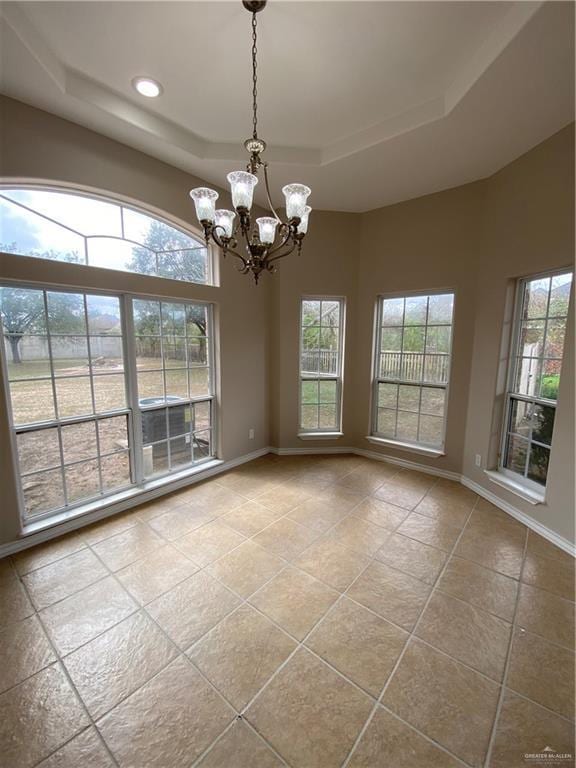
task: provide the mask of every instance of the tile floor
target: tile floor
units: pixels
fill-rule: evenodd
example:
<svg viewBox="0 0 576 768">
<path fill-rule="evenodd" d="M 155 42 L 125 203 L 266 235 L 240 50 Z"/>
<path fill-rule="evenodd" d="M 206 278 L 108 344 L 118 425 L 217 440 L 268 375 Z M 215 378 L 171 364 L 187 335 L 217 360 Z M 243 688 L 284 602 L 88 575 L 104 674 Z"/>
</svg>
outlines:
<svg viewBox="0 0 576 768">
<path fill-rule="evenodd" d="M 226 474 L 0 562 L 0 762 L 7 768 L 193 768 L 337 768 L 526 767 L 525 755 L 550 747 L 557 752 L 574 754 L 574 560 L 459 484 L 354 456 L 278 458 L 270 455 Z"/>
</svg>

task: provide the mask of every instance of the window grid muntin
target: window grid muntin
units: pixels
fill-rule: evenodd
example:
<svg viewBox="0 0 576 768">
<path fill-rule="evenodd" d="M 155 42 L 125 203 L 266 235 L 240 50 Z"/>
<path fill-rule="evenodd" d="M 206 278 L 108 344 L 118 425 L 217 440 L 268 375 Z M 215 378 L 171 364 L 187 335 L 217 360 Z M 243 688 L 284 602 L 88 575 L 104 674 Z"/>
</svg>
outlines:
<svg viewBox="0 0 576 768">
<path fill-rule="evenodd" d="M 451 363 L 455 293 L 449 290 L 440 290 L 432 292 L 422 292 L 407 294 L 386 294 L 379 297 L 376 314 L 376 330 L 374 362 L 373 412 L 372 435 L 389 441 L 439 449 L 444 446 L 447 415 L 448 393 Z M 421 417 L 440 418 L 432 414 L 422 412 L 422 398 L 424 389 L 439 389 L 444 391 L 444 403 L 442 417 L 442 438 L 439 444 L 421 440 Z M 421 372 L 419 380 L 404 377 L 404 345 L 406 328 L 424 328 L 422 352 L 406 353 L 417 355 L 421 358 Z M 383 364 L 382 335 L 383 329 L 400 329 L 400 352 L 393 353 L 401 356 L 397 368 L 398 376 L 382 376 Z M 450 322 L 437 322 L 429 323 L 430 315 L 430 299 L 435 296 L 452 296 L 452 306 Z M 427 352 L 428 334 L 429 328 L 449 328 L 448 348 L 449 352 Z M 425 323 L 406 324 L 406 308 L 407 300 L 415 297 L 426 298 Z M 398 418 L 400 413 L 417 415 L 416 440 L 398 438 Z M 401 324 L 384 324 L 384 306 L 385 300 L 403 299 Z M 445 358 L 447 363 L 443 382 L 432 381 L 426 378 L 428 358 Z M 401 386 L 419 388 L 418 403 L 418 412 L 399 407 Z M 396 407 L 380 406 L 379 389 L 381 384 L 396 385 Z M 394 412 L 394 437 L 379 431 L 380 411 Z"/>
<path fill-rule="evenodd" d="M 554 429 L 557 400 L 541 396 L 544 365 L 547 362 L 559 363 L 560 368 L 558 386 L 560 381 L 563 358 L 545 356 L 549 324 L 554 321 L 564 321 L 564 334 L 562 342 L 562 353 L 564 354 L 566 329 L 574 273 L 569 269 L 563 269 L 519 279 L 516 288 L 514 318 L 510 359 L 512 363 L 509 367 L 505 410 L 499 459 L 499 469 L 512 478 L 521 481 L 529 487 L 539 491 L 545 488 L 551 453 L 551 446 L 534 439 L 534 424 L 531 418 L 528 437 L 512 431 L 513 405 L 514 401 L 521 401 L 536 406 L 541 406 L 555 410 L 552 426 L 552 435 Z M 542 354 L 538 356 L 519 354 L 522 332 L 525 325 L 534 322 L 544 323 L 544 331 L 542 337 Z M 536 367 L 540 372 L 537 392 L 534 396 L 515 391 L 518 379 L 519 367 L 523 360 L 536 361 Z M 529 284 L 546 279 L 548 284 L 545 314 L 528 318 L 527 305 L 530 297 L 526 290 Z M 570 275 L 570 287 L 565 315 L 550 314 L 550 307 L 552 296 L 552 285 L 554 277 L 561 277 Z M 533 445 L 547 451 L 546 477 L 543 483 L 529 478 L 530 462 Z M 508 460 L 508 450 L 513 439 L 527 445 L 522 474 L 510 468 Z"/>
<path fill-rule="evenodd" d="M 341 427 L 342 395 L 342 378 L 344 346 L 345 299 L 340 297 L 320 296 L 303 296 L 300 302 L 300 311 L 299 378 L 298 405 L 299 409 L 299 433 L 323 433 L 340 431 Z M 317 352 L 318 358 L 318 369 L 320 369 L 320 357 L 322 341 L 322 330 L 327 329 L 332 331 L 337 330 L 338 346 L 336 352 L 336 373 L 327 373 L 302 370 L 302 360 L 304 349 L 304 331 L 311 328 L 318 330 L 318 346 L 309 351 Z M 336 398 L 335 402 L 326 403 L 320 402 L 320 385 L 322 381 L 336 381 Z M 323 311 L 322 307 L 324 303 L 338 305 L 338 326 L 323 325 Z M 309 302 L 319 303 L 319 321 L 308 325 L 304 325 L 304 305 Z M 318 401 L 306 404 L 303 399 L 303 382 L 317 381 Z M 322 405 L 334 406 L 335 414 L 335 424 L 329 427 L 320 426 L 320 409 Z M 316 427 L 304 426 L 304 406 L 309 407 L 316 406 Z"/>
<path fill-rule="evenodd" d="M 141 470 L 139 431 L 139 420 L 134 417 L 132 393 L 137 393 L 137 388 L 132 380 L 136 373 L 136 355 L 132 350 L 134 333 L 131 340 L 129 328 L 133 328 L 132 299 L 147 299 L 160 302 L 197 305 L 206 308 L 206 346 L 207 364 L 203 367 L 209 370 L 208 380 L 211 394 L 207 396 L 197 396 L 177 405 L 210 402 L 210 426 L 196 431 L 209 434 L 209 455 L 200 457 L 189 466 L 197 466 L 213 459 L 216 443 L 216 430 L 214 408 L 215 394 L 214 345 L 214 318 L 212 305 L 206 302 L 179 299 L 169 300 L 95 290 L 54 286 L 43 288 L 25 281 L 5 281 L 0 284 L 0 288 L 22 289 L 44 294 L 42 299 L 46 324 L 46 337 L 50 332 L 48 320 L 47 293 L 82 295 L 84 299 L 85 336 L 103 334 L 91 334 L 86 305 L 88 296 L 107 297 L 119 300 L 120 331 L 113 335 L 122 340 L 123 371 L 112 374 L 125 377 L 126 403 L 125 408 L 61 417 L 57 414 L 58 400 L 54 390 L 55 382 L 59 377 L 55 375 L 51 345 L 47 340 L 49 366 L 52 376 L 31 377 L 26 379 L 8 377 L 6 347 L 3 342 L 0 357 L 8 385 L 9 406 L 9 419 L 13 444 L 13 452 L 18 472 L 18 494 L 23 521 L 37 521 L 51 517 L 62 512 L 68 512 L 98 500 L 141 485 L 145 479 Z M 120 416 L 127 416 L 128 447 L 103 453 L 97 457 L 86 458 L 73 462 L 64 462 L 61 428 L 72 424 L 93 423 Z M 50 381 L 54 408 L 54 419 L 15 425 L 13 418 L 10 385 L 15 381 Z M 60 460 L 60 465 L 24 473 L 20 471 L 20 460 L 17 445 L 17 434 L 39 431 L 57 428 Z M 64 505 L 30 515 L 27 514 L 21 478 L 59 470 L 65 501 Z M 97 495 L 83 496 L 68 504 L 65 476 L 65 468 L 98 460 L 100 490 Z M 129 484 L 105 489 L 102 477 L 101 460 L 124 454 L 128 457 Z M 88 378 L 89 374 L 79 374 L 59 378 L 74 379 Z M 54 336 L 78 336 L 82 334 L 50 334 Z M 93 409 L 95 406 L 94 397 L 91 393 Z M 101 439 L 96 425 L 97 440 Z M 176 471 L 183 471 L 181 464 Z M 164 403 L 165 408 L 173 404 Z M 94 373 L 95 378 L 102 375 Z M 27 334 L 41 336 L 45 334 Z"/>
<path fill-rule="evenodd" d="M 184 226 L 165 218 L 159 214 L 116 199 L 77 189 L 39 184 L 12 184 L 2 183 L 0 187 L 0 200 L 23 209 L 69 232 L 82 240 L 83 261 L 71 262 L 95 268 L 103 268 L 98 265 L 90 264 L 88 241 L 103 238 L 120 240 L 148 250 L 154 254 L 155 272 L 152 276 L 203 285 L 213 285 L 214 272 L 213 255 L 213 248 L 204 244 L 200 236 L 191 232 Z M 83 198 L 115 206 L 120 212 L 120 227 L 121 237 L 108 234 L 85 235 L 69 225 L 55 219 L 40 210 L 36 210 L 23 202 L 8 196 L 11 191 L 22 192 L 45 192 Z M 197 248 L 183 248 L 155 251 L 143 243 L 125 237 L 125 211 L 130 211 L 147 217 L 158 222 L 198 243 Z M 175 254 L 193 250 L 205 251 L 206 257 L 203 266 L 205 280 L 196 280 L 162 274 L 159 267 L 158 254 Z M 151 274 L 148 272 L 138 272 L 138 274 Z M 39 258 L 32 254 L 28 254 L 33 258 Z"/>
</svg>

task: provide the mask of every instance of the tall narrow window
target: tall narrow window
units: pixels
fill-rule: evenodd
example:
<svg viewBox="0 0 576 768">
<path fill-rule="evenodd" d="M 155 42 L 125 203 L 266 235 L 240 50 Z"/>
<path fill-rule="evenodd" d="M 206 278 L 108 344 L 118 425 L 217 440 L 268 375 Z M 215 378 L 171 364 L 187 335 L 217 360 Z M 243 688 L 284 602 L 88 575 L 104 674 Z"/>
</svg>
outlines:
<svg viewBox="0 0 576 768">
<path fill-rule="evenodd" d="M 20 480 L 23 517 L 29 521 L 88 503 L 122 490 L 142 486 L 148 478 L 166 475 L 192 467 L 213 456 L 213 387 L 212 316 L 210 305 L 51 289 L 8 285 L 0 286 L 0 319 Z"/>
<path fill-rule="evenodd" d="M 556 409 L 572 280 L 572 272 L 563 271 L 520 280 L 518 286 L 509 372 L 505 425 L 501 455 L 501 469 L 515 479 L 541 490 L 546 484 Z"/>
<path fill-rule="evenodd" d="M 378 299 L 373 404 L 373 435 L 382 439 L 439 450 L 443 449 L 451 354 L 454 293 L 433 293 L 404 296 L 386 296 Z"/>
<path fill-rule="evenodd" d="M 321 297 L 303 299 L 301 303 L 300 378 L 300 433 L 325 433 L 340 432 L 341 426 L 344 309 L 344 299 Z"/>
</svg>

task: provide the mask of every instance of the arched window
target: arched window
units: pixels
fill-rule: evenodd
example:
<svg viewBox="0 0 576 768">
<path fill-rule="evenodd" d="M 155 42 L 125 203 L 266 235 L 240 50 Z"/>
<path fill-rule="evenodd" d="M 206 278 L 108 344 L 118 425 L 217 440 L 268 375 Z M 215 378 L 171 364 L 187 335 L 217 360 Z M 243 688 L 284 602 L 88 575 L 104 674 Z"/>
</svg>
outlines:
<svg viewBox="0 0 576 768">
<path fill-rule="evenodd" d="M 0 282 L 0 357 L 9 395 L 15 462 L 20 482 L 20 506 L 25 523 L 89 510 L 118 496 L 137 493 L 200 469 L 214 458 L 215 382 L 212 304 L 201 301 L 163 296 L 142 296 L 118 291 L 111 279 L 110 289 L 98 291 L 75 284 L 74 288 L 26 282 Z M 124 203 L 55 189 L 0 187 L 0 250 L 33 257 L 122 270 L 199 283 L 210 281 L 210 265 L 205 245 L 171 223 Z"/>
<path fill-rule="evenodd" d="M 170 223 L 135 207 L 83 193 L 36 187 L 1 186 L 0 191 L 0 251 L 41 258 L 120 270 L 178 280 L 205 284 L 211 282 L 209 254 L 204 242 Z"/>
</svg>

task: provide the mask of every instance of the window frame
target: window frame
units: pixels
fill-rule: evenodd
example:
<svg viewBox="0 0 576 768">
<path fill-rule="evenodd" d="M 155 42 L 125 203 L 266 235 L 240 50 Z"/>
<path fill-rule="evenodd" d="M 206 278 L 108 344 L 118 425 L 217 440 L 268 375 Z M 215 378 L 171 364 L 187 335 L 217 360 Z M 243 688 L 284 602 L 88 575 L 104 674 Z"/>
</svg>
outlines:
<svg viewBox="0 0 576 768">
<path fill-rule="evenodd" d="M 344 377 L 346 296 L 305 294 L 300 297 L 299 303 L 298 346 L 298 416 L 297 420 L 298 426 L 298 438 L 307 438 L 338 437 L 342 435 L 342 424 Z M 337 370 L 336 374 L 305 375 L 302 370 L 303 340 L 303 306 L 306 301 L 333 302 L 339 302 L 339 339 L 337 361 Z M 303 381 L 336 381 L 336 424 L 335 428 L 318 427 L 314 429 L 302 427 L 302 385 Z"/>
<path fill-rule="evenodd" d="M 9 436 L 21 524 L 25 529 L 51 519 L 70 518 L 107 505 L 113 497 L 130 493 L 138 494 L 146 491 L 149 486 L 170 481 L 171 477 L 196 472 L 206 463 L 212 462 L 218 458 L 218 404 L 217 385 L 218 371 L 215 340 L 215 301 L 182 298 L 162 295 L 142 295 L 123 290 L 118 291 L 22 280 L 0 279 L 0 287 L 18 288 L 42 292 L 46 312 L 47 294 L 52 292 L 84 295 L 84 311 L 86 311 L 86 296 L 108 296 L 119 300 L 122 349 L 124 364 L 125 407 L 101 412 L 68 417 L 56 416 L 58 406 L 54 391 L 56 378 L 52 367 L 49 375 L 34 377 L 28 380 L 50 380 L 55 404 L 54 418 L 18 425 L 14 421 L 6 348 L 2 326 L 0 320 L 0 368 L 5 385 L 5 400 L 9 429 Z M 209 395 L 171 404 L 166 403 L 146 409 L 140 409 L 136 377 L 136 362 L 132 302 L 135 298 L 168 303 L 197 304 L 207 307 Z M 17 438 L 18 434 L 56 428 L 60 431 L 63 426 L 99 421 L 123 415 L 127 420 L 128 448 L 100 454 L 98 430 L 96 426 L 97 455 L 92 459 L 82 459 L 64 464 L 62 442 L 59 437 L 60 464 L 52 469 L 59 470 L 63 481 L 64 505 L 44 512 L 27 514 L 22 479 L 36 472 L 22 473 Z M 145 410 L 150 410 L 210 401 L 211 455 L 195 462 L 146 477 L 143 472 L 141 413 Z M 99 492 L 68 503 L 64 479 L 65 467 L 118 454 L 128 453 L 131 482 L 103 491 L 99 464 Z M 89 356 L 90 388 L 93 393 L 91 358 Z M 86 336 L 91 336 L 87 325 Z M 51 336 L 48 326 L 46 336 Z"/>
<path fill-rule="evenodd" d="M 206 282 L 201 282 L 177 279 L 166 275 L 138 272 L 134 274 L 182 283 L 189 286 L 219 287 L 219 263 L 217 247 L 212 243 L 206 244 L 204 234 L 193 224 L 178 218 L 152 206 L 135 199 L 104 190 L 80 185 L 24 180 L 16 178 L 9 181 L 0 181 L 0 199 L 4 198 L 4 190 L 14 189 L 35 192 L 51 192 L 90 199 L 119 206 L 122 231 L 124 233 L 124 208 L 149 216 L 189 237 L 198 240 L 199 246 L 206 248 Z M 70 227 L 55 220 L 48 216 L 21 203 L 5 198 L 12 204 L 22 208 L 82 238 L 84 242 L 83 256 L 84 262 L 67 262 L 55 259 L 58 263 L 70 263 L 77 266 L 100 270 L 106 268 L 129 275 L 128 270 L 115 270 L 109 267 L 102 267 L 90 264 L 88 260 L 88 240 L 102 238 L 114 239 L 144 247 L 143 244 L 122 237 L 107 235 L 84 235 Z M 13 255 L 47 261 L 38 257 L 19 253 L 15 251 Z"/>
<path fill-rule="evenodd" d="M 399 448 L 425 454 L 439 456 L 444 455 L 446 440 L 452 371 L 452 365 L 455 316 L 457 303 L 457 293 L 456 288 L 446 288 L 388 292 L 377 295 L 374 316 L 371 400 L 369 428 L 369 440 Z M 421 381 L 409 381 L 399 378 L 395 380 L 380 377 L 380 361 L 382 330 L 382 316 L 385 299 L 401 298 L 405 299 L 422 296 L 427 297 L 450 294 L 453 298 L 449 340 L 448 365 L 446 384 L 428 383 Z M 441 443 L 439 445 L 415 441 L 400 440 L 384 435 L 378 431 L 378 405 L 379 387 L 381 383 L 387 383 L 420 387 L 420 402 L 423 387 L 445 390 L 444 409 Z M 425 327 L 423 358 L 426 354 L 426 344 L 428 329 L 428 308 Z M 421 414 L 419 409 L 418 414 L 418 430 Z M 406 328 L 403 321 L 401 328 Z M 400 410 L 396 406 L 396 414 Z"/>
<path fill-rule="evenodd" d="M 548 467 L 546 477 L 546 483 L 542 484 L 532 480 L 527 475 L 529 464 L 530 451 L 532 444 L 543 447 L 549 451 L 549 461 L 551 460 L 553 435 L 549 446 L 532 439 L 533 425 L 530 426 L 530 434 L 527 439 L 528 447 L 523 475 L 505 466 L 513 405 L 513 401 L 520 401 L 542 406 L 554 408 L 554 427 L 556 418 L 558 401 L 540 397 L 525 395 L 515 392 L 514 385 L 518 369 L 519 351 L 525 295 L 525 288 L 528 282 L 568 274 L 572 275 L 566 320 L 566 329 L 574 288 L 574 270 L 571 266 L 523 276 L 515 280 L 513 313 L 508 347 L 509 351 L 506 374 L 506 383 L 498 449 L 497 473 L 523 488 L 528 492 L 544 499 L 547 491 Z M 548 296 L 545 323 L 544 346 L 546 342 L 546 334 L 549 318 L 550 290 Z M 564 360 L 565 346 L 563 346 L 561 364 L 562 370 Z"/>
</svg>

